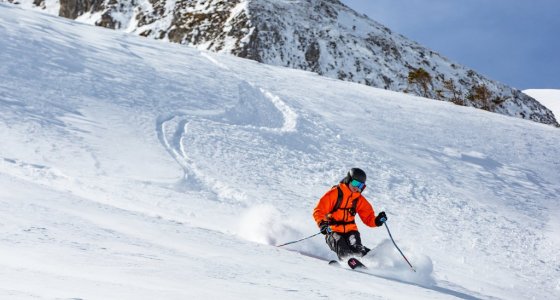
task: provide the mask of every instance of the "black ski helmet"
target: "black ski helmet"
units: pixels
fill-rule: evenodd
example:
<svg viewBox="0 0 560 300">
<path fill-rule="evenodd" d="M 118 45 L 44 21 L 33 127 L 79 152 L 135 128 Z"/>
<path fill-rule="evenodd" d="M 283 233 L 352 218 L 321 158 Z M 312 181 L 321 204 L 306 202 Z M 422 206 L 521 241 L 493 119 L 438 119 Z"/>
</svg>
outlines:
<svg viewBox="0 0 560 300">
<path fill-rule="evenodd" d="M 349 184 L 353 179 L 361 182 L 364 183 L 366 182 L 366 178 L 367 178 L 366 174 L 362 169 L 358 168 L 353 168 L 349 170 L 346 176 L 342 181 L 344 183 Z"/>
</svg>

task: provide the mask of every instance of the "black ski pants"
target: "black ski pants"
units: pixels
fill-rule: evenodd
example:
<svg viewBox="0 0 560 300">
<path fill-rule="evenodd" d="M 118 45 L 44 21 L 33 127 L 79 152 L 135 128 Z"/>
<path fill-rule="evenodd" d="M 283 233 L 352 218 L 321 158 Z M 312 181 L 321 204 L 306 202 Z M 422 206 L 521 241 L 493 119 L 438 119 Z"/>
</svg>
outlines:
<svg viewBox="0 0 560 300">
<path fill-rule="evenodd" d="M 340 260 L 344 260 L 351 256 L 356 256 L 361 257 L 367 254 L 371 250 L 366 247 L 362 245 L 359 231 L 349 231 L 351 232 L 343 233 L 331 232 L 326 235 L 326 242 L 331 250 L 335 252 Z"/>
</svg>

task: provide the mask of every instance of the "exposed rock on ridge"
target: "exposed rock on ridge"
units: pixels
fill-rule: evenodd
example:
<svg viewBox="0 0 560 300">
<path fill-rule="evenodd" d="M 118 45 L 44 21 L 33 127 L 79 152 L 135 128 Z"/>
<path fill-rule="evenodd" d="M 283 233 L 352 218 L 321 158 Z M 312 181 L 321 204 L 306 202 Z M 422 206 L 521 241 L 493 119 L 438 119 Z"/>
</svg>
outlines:
<svg viewBox="0 0 560 300">
<path fill-rule="evenodd" d="M 472 70 L 454 63 L 434 52 L 392 31 L 384 26 L 352 10 L 337 0 L 107 0 L 60 0 L 59 15 L 110 28 L 123 30 L 144 36 L 193 46 L 202 49 L 231 54 L 269 64 L 311 71 L 329 77 L 451 102 L 560 127 L 551 111 L 520 91 L 484 77 Z M 20 0 L 32 6 L 37 0 Z M 45 9 L 45 1 L 39 6 Z"/>
</svg>

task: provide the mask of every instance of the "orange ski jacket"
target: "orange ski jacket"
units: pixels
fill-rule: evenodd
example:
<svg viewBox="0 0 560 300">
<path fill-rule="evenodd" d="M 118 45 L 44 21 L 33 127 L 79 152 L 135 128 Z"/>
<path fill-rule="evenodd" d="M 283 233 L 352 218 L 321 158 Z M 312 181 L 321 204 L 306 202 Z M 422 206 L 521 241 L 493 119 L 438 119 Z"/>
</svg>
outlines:
<svg viewBox="0 0 560 300">
<path fill-rule="evenodd" d="M 371 204 L 359 193 L 352 193 L 348 186 L 341 182 L 338 186 L 334 186 L 331 190 L 327 191 L 318 202 L 313 212 L 313 216 L 318 226 L 323 221 L 328 221 L 332 231 L 340 233 L 345 233 L 351 231 L 358 231 L 355 221 L 355 214 L 359 215 L 364 224 L 371 227 L 376 227 L 375 222 L 375 213 Z M 339 209 L 334 209 L 338 200 L 339 194 L 338 187 L 342 193 Z"/>
</svg>

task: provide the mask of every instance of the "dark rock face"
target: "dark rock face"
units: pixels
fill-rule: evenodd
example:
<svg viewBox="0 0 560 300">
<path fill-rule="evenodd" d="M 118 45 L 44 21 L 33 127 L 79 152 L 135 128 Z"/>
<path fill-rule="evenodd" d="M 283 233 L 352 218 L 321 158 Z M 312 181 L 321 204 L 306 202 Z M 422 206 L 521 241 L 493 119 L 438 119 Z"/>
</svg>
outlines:
<svg viewBox="0 0 560 300">
<path fill-rule="evenodd" d="M 396 33 L 363 15 L 358 14 L 337 0 L 126 0 L 60 0 L 60 15 L 72 19 L 89 14 L 96 25 L 121 30 L 156 39 L 162 39 L 211 51 L 227 53 L 268 64 L 310 71 L 329 77 L 463 105 L 560 127 L 552 112 L 530 97 L 513 88 L 487 78 L 466 67 L 453 63 L 444 57 Z M 18 0 L 32 2 L 44 9 L 45 0 Z"/>
<path fill-rule="evenodd" d="M 103 0 L 60 0 L 60 5 L 59 16 L 65 17 L 67 18 L 74 19 L 82 15 L 87 12 L 92 12 L 101 11 L 103 8 Z"/>
</svg>

